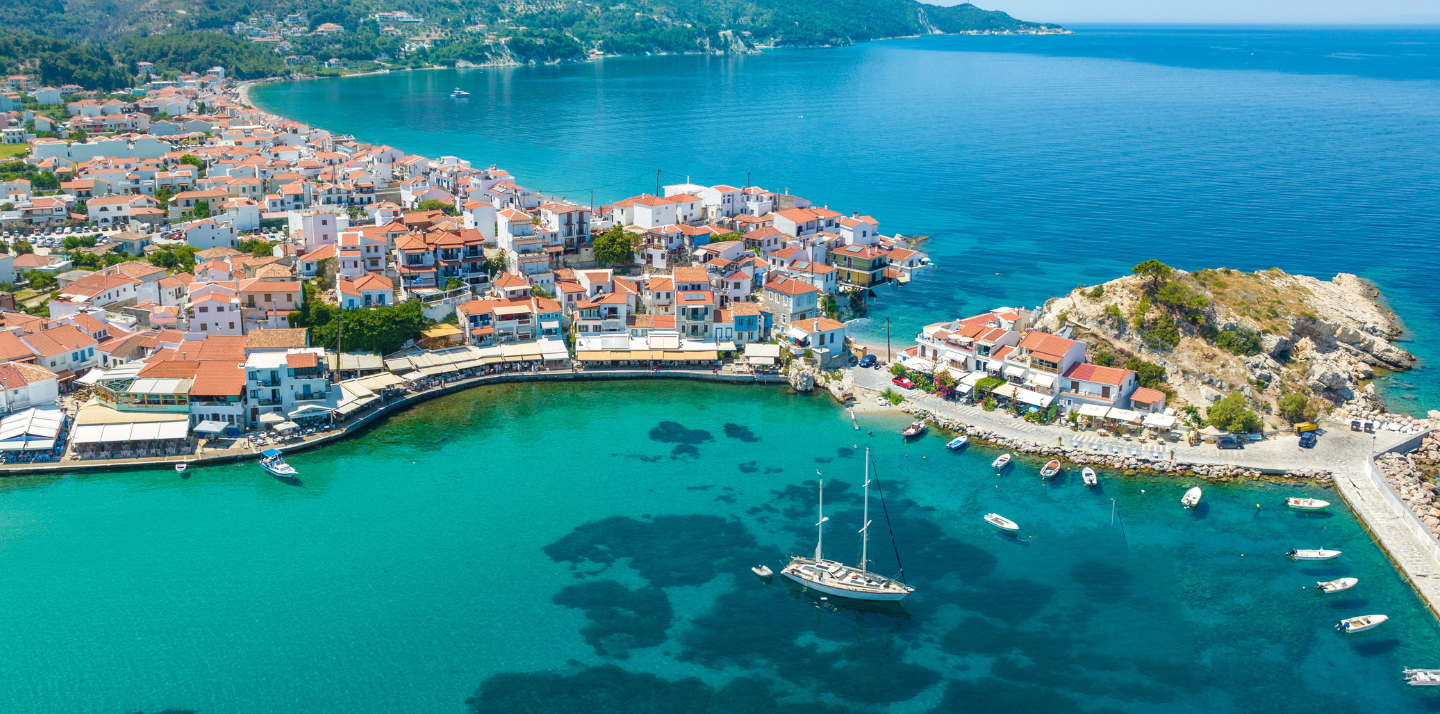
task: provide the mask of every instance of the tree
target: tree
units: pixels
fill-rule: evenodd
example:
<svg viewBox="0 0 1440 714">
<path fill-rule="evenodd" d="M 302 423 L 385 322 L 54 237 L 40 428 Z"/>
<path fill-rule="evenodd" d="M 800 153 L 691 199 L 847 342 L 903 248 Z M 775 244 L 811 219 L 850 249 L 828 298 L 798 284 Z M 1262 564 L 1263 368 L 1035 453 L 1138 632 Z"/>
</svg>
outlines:
<svg viewBox="0 0 1440 714">
<path fill-rule="evenodd" d="M 0 205 L 0 211 L 11 211 L 15 210 L 14 203 L 6 202 Z"/>
<path fill-rule="evenodd" d="M 417 210 L 422 211 L 441 211 L 449 216 L 454 216 L 458 215 L 458 210 L 454 204 L 436 200 L 421 201 L 417 205 Z"/>
<path fill-rule="evenodd" d="M 1153 326 L 1143 333 L 1143 338 L 1147 345 L 1167 350 L 1172 349 L 1180 342 L 1181 337 L 1177 326 L 1173 318 L 1167 313 L 1162 313 Z"/>
<path fill-rule="evenodd" d="M 898 362 L 896 362 L 890 365 L 889 372 L 895 377 L 905 377 L 908 373 L 907 367 Z"/>
<path fill-rule="evenodd" d="M 622 227 L 616 226 L 596 237 L 594 244 L 595 258 L 602 263 L 612 265 L 629 264 L 633 259 L 637 244 L 636 237 L 624 231 Z"/>
<path fill-rule="evenodd" d="M 236 249 L 241 252 L 249 254 L 255 257 L 271 257 L 273 254 L 273 246 L 267 240 L 250 238 L 238 241 Z"/>
<path fill-rule="evenodd" d="M 1152 293 L 1173 275 L 1174 269 L 1155 259 L 1149 259 L 1133 267 L 1132 274 L 1147 279 L 1147 289 Z"/>
<path fill-rule="evenodd" d="M 199 219 L 209 218 L 212 215 L 208 200 L 201 200 L 196 202 L 192 214 L 194 218 Z"/>
<path fill-rule="evenodd" d="M 191 154 L 186 153 L 179 159 L 178 163 L 188 165 L 194 166 L 201 171 L 202 177 L 205 168 L 205 164 L 203 160 Z"/>
<path fill-rule="evenodd" d="M 45 170 L 38 173 L 31 181 L 32 187 L 41 190 L 58 190 L 60 186 L 60 182 L 57 176 L 49 170 Z"/>
<path fill-rule="evenodd" d="M 1096 353 L 1091 361 L 1096 365 L 1109 367 L 1114 365 L 1116 361 L 1116 356 L 1112 353 L 1103 351 Z"/>
<path fill-rule="evenodd" d="M 17 255 L 22 255 L 32 253 L 34 252 L 33 247 L 27 240 L 17 240 L 12 246 L 13 252 Z"/>
<path fill-rule="evenodd" d="M 1243 433 L 1256 431 L 1261 428 L 1262 422 L 1256 413 L 1249 409 L 1244 396 L 1238 392 L 1233 392 L 1211 405 L 1206 411 L 1206 420 L 1209 425 L 1234 433 Z"/>
<path fill-rule="evenodd" d="M 148 257 L 148 261 L 155 266 L 178 272 L 192 272 L 195 264 L 196 249 L 187 245 L 181 246 L 163 246 Z"/>
<path fill-rule="evenodd" d="M 1279 401 L 1279 408 L 1282 416 L 1292 423 L 1311 421 L 1318 415 L 1318 411 L 1312 405 L 1308 395 L 1296 391 L 1283 396 Z"/>
<path fill-rule="evenodd" d="M 1143 360 L 1137 356 L 1132 356 L 1125 363 L 1125 368 L 1136 372 L 1138 381 L 1141 386 L 1154 389 L 1166 379 L 1166 371 L 1164 367 L 1158 364 Z"/>
<path fill-rule="evenodd" d="M 23 276 L 29 283 L 31 288 L 37 290 L 47 290 L 58 285 L 58 282 L 54 276 L 46 272 L 35 270 L 25 271 Z"/>
<path fill-rule="evenodd" d="M 549 299 L 551 296 L 549 292 L 538 286 L 531 286 L 531 292 L 532 296 Z"/>
<path fill-rule="evenodd" d="M 464 287 L 465 283 L 456 277 L 450 277 L 447 281 L 444 287 L 445 290 L 452 290 Z"/>
</svg>

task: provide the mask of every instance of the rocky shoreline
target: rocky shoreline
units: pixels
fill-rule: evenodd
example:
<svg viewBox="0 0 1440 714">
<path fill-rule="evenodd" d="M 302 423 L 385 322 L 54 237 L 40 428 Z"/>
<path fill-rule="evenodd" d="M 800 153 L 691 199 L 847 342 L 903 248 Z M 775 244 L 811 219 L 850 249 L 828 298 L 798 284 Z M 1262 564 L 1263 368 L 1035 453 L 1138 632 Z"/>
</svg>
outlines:
<svg viewBox="0 0 1440 714">
<path fill-rule="evenodd" d="M 1404 503 L 1434 535 L 1440 536 L 1440 487 L 1431 480 L 1440 469 L 1440 438 L 1432 433 L 1426 436 L 1418 448 L 1406 454 L 1388 453 L 1376 458 L 1376 464 L 1381 474 Z"/>
<path fill-rule="evenodd" d="M 962 433 L 994 446 L 1022 454 L 1055 458 L 1077 465 L 1087 465 L 1120 471 L 1128 475 L 1139 473 L 1199 478 L 1209 481 L 1274 479 L 1279 480 L 1308 480 L 1323 484 L 1332 482 L 1332 475 L 1326 470 L 1300 469 L 1274 473 L 1232 465 L 1192 464 L 1168 460 L 1157 460 L 1110 454 L 1096 454 L 1061 445 L 1044 445 L 1033 441 L 1002 436 L 982 428 L 938 416 L 909 402 L 901 404 L 901 410 L 940 428 L 957 434 Z"/>
</svg>

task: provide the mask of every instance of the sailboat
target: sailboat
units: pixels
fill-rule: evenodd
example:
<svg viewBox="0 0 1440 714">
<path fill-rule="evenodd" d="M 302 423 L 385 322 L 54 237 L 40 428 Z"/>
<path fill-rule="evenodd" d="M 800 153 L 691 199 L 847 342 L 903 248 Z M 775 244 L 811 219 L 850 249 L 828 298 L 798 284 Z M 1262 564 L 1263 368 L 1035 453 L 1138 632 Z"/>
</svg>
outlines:
<svg viewBox="0 0 1440 714">
<path fill-rule="evenodd" d="M 823 525 L 828 519 L 823 514 L 823 478 L 819 484 L 819 504 L 817 528 L 817 544 L 814 558 L 793 555 L 791 562 L 781 571 L 784 576 L 808 588 L 828 595 L 862 600 L 899 601 L 915 590 L 906 584 L 868 571 L 868 531 L 871 524 L 868 515 L 868 497 L 870 481 L 870 456 L 867 448 L 865 469 L 863 526 L 860 530 L 862 545 L 862 555 L 858 568 L 823 558 Z"/>
</svg>

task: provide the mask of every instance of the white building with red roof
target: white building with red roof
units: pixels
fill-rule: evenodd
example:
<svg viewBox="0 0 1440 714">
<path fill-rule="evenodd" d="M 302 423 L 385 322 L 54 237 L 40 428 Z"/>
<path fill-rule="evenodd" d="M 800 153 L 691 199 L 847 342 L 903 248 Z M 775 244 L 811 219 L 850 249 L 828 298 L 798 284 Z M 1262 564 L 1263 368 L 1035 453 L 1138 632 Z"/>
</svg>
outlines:
<svg viewBox="0 0 1440 714">
<path fill-rule="evenodd" d="M 1061 377 L 1059 385 L 1060 391 L 1057 398 L 1062 408 L 1069 410 L 1087 404 L 1119 408 L 1129 408 L 1131 395 L 1138 388 L 1138 375 L 1132 370 L 1097 365 L 1089 363 L 1078 363 L 1071 366 Z"/>
</svg>

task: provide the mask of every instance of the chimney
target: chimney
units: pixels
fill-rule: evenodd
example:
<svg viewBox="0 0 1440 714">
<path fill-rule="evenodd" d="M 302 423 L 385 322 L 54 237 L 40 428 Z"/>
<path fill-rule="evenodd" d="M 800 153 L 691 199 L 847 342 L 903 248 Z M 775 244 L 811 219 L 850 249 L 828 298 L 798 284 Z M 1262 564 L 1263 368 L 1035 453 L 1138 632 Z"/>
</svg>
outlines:
<svg viewBox="0 0 1440 714">
<path fill-rule="evenodd" d="M 858 211 L 852 211 L 852 218 L 858 218 Z"/>
</svg>

